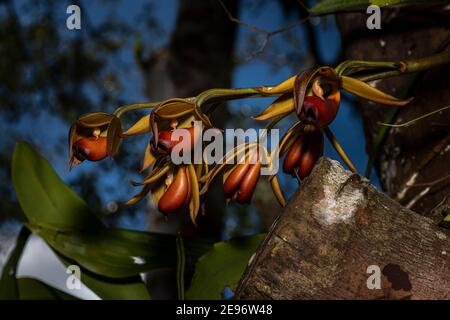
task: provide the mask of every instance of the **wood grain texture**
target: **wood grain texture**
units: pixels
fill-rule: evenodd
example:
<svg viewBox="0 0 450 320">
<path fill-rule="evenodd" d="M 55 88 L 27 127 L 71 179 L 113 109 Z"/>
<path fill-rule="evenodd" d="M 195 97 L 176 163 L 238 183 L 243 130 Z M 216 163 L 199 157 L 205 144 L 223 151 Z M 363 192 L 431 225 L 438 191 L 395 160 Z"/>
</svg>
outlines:
<svg viewBox="0 0 450 320">
<path fill-rule="evenodd" d="M 439 227 L 430 219 L 405 208 L 373 187 L 367 180 L 342 168 L 337 161 L 321 158 L 312 173 L 293 197 L 284 211 L 273 224 L 266 238 L 253 258 L 241 280 L 236 293 L 236 299 L 450 299 L 450 231 Z M 368 265 L 378 265 L 381 271 L 381 288 L 372 290 L 367 287 Z"/>
</svg>

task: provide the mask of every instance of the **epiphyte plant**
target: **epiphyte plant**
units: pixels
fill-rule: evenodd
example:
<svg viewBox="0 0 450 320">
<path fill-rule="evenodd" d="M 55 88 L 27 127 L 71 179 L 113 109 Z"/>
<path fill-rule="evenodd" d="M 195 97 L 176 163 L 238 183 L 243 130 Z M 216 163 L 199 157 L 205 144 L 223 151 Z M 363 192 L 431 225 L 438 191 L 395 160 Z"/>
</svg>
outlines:
<svg viewBox="0 0 450 320">
<path fill-rule="evenodd" d="M 144 153 L 144 158 L 141 172 L 149 170 L 143 181 L 130 183 L 143 188 L 126 203 L 133 205 L 150 193 L 156 206 L 164 214 L 179 212 L 188 207 L 191 220 L 195 225 L 202 201 L 212 180 L 223 175 L 223 190 L 228 200 L 244 204 L 250 202 L 260 176 L 260 168 L 273 166 L 273 162 L 284 156 L 283 171 L 295 177 L 300 182 L 308 176 L 317 160 L 323 155 L 324 134 L 352 172 L 358 172 L 328 126 L 335 118 L 339 110 L 342 90 L 376 103 L 398 107 L 408 104 L 412 98 L 400 99 L 383 92 L 368 84 L 368 82 L 423 70 L 450 62 L 450 53 L 443 53 L 415 60 L 394 62 L 388 61 L 370 61 L 348 60 L 335 67 L 323 66 L 305 70 L 277 85 L 248 88 L 207 90 L 194 97 L 169 99 L 164 101 L 132 104 L 119 107 L 111 114 L 99 112 L 81 116 L 72 126 L 69 133 L 70 167 L 74 167 L 85 160 L 98 161 L 116 154 L 123 139 L 132 135 L 149 134 L 149 141 Z M 205 128 L 215 128 L 209 116 L 224 102 L 252 97 L 277 97 L 261 114 L 252 117 L 258 121 L 267 121 L 265 129 L 273 129 L 280 120 L 295 112 L 298 120 L 291 126 L 280 140 L 278 147 L 270 150 L 261 145 L 260 140 L 242 143 L 227 153 L 221 163 L 207 162 L 174 164 L 170 156 L 175 149 L 190 152 L 196 143 L 205 143 L 199 137 L 203 134 L 194 130 L 193 121 L 200 121 Z M 126 112 L 148 108 L 149 112 L 126 130 L 122 130 L 120 119 Z M 286 202 L 275 173 L 268 177 L 274 194 L 283 207 Z M 173 138 L 176 129 L 187 129 L 190 138 Z M 236 163 L 237 158 L 242 159 Z"/>
</svg>

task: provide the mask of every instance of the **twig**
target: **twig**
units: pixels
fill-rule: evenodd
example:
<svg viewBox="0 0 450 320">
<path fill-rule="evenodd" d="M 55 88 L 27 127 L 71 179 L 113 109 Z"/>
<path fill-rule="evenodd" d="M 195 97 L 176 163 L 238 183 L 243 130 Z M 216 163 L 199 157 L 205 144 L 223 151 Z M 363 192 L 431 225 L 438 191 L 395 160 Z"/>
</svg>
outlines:
<svg viewBox="0 0 450 320">
<path fill-rule="evenodd" d="M 400 185 L 400 189 L 401 191 L 397 193 L 397 201 L 401 200 L 406 194 L 407 191 L 412 187 L 427 186 L 428 192 L 430 188 L 442 181 L 435 182 L 437 181 L 433 181 L 430 186 L 428 182 L 421 185 L 423 183 L 415 183 L 417 177 L 420 172 L 438 155 L 444 150 L 446 149 L 450 141 L 450 134 L 437 143 L 431 150 L 433 151 L 427 155 L 418 165 L 416 171 L 412 176 L 408 178 L 408 180 Z M 416 199 L 416 201 L 420 199 L 423 195 Z"/>
<path fill-rule="evenodd" d="M 420 187 L 429 186 L 431 187 L 436 185 L 446 180 L 450 179 L 450 174 L 440 178 L 433 181 L 421 183 L 417 183 L 409 185 L 407 186 L 412 187 Z"/>
<path fill-rule="evenodd" d="M 278 29 L 272 31 L 253 25 L 234 17 L 225 5 L 222 0 L 218 0 L 220 4 L 228 16 L 230 21 L 240 25 L 248 28 L 256 32 L 260 33 L 264 35 L 264 39 L 262 41 L 260 46 L 257 50 L 252 52 L 250 56 L 246 59 L 248 60 L 252 59 L 252 58 L 261 53 L 265 50 L 269 41 L 270 37 L 290 30 L 300 25 L 309 20 L 310 16 L 300 19 L 288 25 Z M 299 3 L 304 7 L 300 0 Z"/>
<path fill-rule="evenodd" d="M 431 188 L 432 187 L 427 187 L 418 194 L 411 200 L 410 200 L 406 206 L 406 208 L 411 209 L 417 201 L 424 197 L 426 195 L 427 195 Z"/>
<path fill-rule="evenodd" d="M 400 124 L 396 124 L 380 123 L 380 122 L 377 124 L 389 127 L 397 127 L 395 128 L 402 127 L 407 127 L 414 123 L 418 121 L 426 118 L 430 116 L 443 111 L 450 108 L 450 106 L 446 106 L 446 107 L 441 108 L 433 111 L 429 113 L 423 115 L 409 121 Z"/>
</svg>

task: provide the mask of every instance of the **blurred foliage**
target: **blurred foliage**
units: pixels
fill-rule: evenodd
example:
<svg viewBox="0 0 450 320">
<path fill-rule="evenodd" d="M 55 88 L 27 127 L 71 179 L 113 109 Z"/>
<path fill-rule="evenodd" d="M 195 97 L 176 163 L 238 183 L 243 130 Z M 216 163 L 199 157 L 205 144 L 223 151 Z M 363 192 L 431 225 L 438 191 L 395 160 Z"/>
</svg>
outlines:
<svg viewBox="0 0 450 320">
<path fill-rule="evenodd" d="M 29 235 L 30 230 L 44 239 L 55 251 L 58 257 L 66 266 L 75 263 L 82 267 L 82 281 L 100 297 L 106 299 L 148 299 L 149 295 L 139 275 L 143 272 L 158 268 L 174 268 L 177 262 L 176 247 L 176 236 L 111 228 L 104 227 L 81 199 L 61 181 L 46 160 L 39 155 L 28 143 L 19 142 L 16 147 L 13 158 L 13 168 L 14 184 L 20 204 L 29 222 L 19 235 L 16 245 L 5 266 L 0 279 L 1 297 L 7 299 L 23 298 L 66 299 L 67 295 L 34 279 L 16 279 L 16 269 Z M 225 285 L 234 286 L 240 277 L 251 254 L 262 239 L 262 234 L 254 237 L 245 237 L 215 244 L 212 250 L 206 254 L 213 244 L 210 240 L 196 238 L 185 238 L 186 267 L 191 273 L 199 257 L 203 255 L 196 267 L 195 277 L 192 286 L 191 295 L 195 296 L 201 281 L 208 281 L 213 290 L 222 290 Z M 35 210 L 31 203 L 48 203 L 40 210 Z M 216 273 L 225 263 L 230 265 L 227 271 L 220 274 Z M 27 183 L 23 177 L 40 177 L 32 183 Z"/>
<path fill-rule="evenodd" d="M 225 287 L 235 290 L 240 279 L 252 255 L 266 235 L 263 234 L 253 236 L 236 238 L 231 240 L 216 243 L 211 250 L 199 258 L 194 276 L 190 286 L 186 293 L 186 297 L 191 300 L 204 299 L 211 299 L 218 300 L 222 298 Z"/>
<path fill-rule="evenodd" d="M 380 7 L 385 7 L 389 6 L 402 5 L 428 4 L 435 3 L 444 3 L 449 1 L 447 0 L 322 0 L 311 8 L 311 12 L 318 15 L 335 13 L 344 11 L 348 11 L 358 9 L 365 9 L 371 5 L 376 5 Z"/>
<path fill-rule="evenodd" d="M 126 102 L 134 97 L 123 97 L 124 85 L 121 75 L 127 67 L 123 59 L 124 50 L 129 50 L 137 36 L 139 28 L 152 34 L 147 28 L 157 28 L 152 12 L 152 5 L 141 4 L 146 11 L 146 18 L 141 17 L 140 23 L 135 23 L 126 19 L 116 19 L 117 9 L 123 1 L 117 0 L 107 2 L 102 18 L 95 7 L 101 5 L 103 1 L 37 1 L 27 0 L 19 1 L 5 0 L 0 2 L 0 93 L 0 120 L 2 137 L 0 139 L 0 177 L 2 181 L 0 188 L 0 221 L 8 217 L 22 218 L 11 188 L 11 178 L 8 171 L 14 140 L 27 139 L 35 142 L 50 139 L 40 147 L 47 155 L 53 155 L 59 163 L 66 155 L 66 136 L 54 128 L 54 135 L 48 132 L 49 128 L 35 123 L 33 119 L 43 116 L 51 122 L 53 117 L 63 125 L 71 122 L 81 114 L 100 109 L 112 110 L 116 106 Z M 92 170 L 87 170 L 71 181 L 72 186 L 83 191 L 90 203 L 97 209 L 105 205 L 99 195 L 99 189 L 93 183 Z M 66 7 L 72 3 L 81 6 L 82 18 L 82 29 L 78 31 L 71 31 L 66 28 Z M 114 167 L 112 162 L 103 162 L 96 167 L 95 174 L 107 177 L 116 174 L 126 175 L 129 170 Z M 138 161 L 135 154 L 124 146 L 124 151 L 116 161 L 128 161 L 131 167 L 138 167 Z M 118 210 L 126 211 L 122 206 Z"/>
</svg>

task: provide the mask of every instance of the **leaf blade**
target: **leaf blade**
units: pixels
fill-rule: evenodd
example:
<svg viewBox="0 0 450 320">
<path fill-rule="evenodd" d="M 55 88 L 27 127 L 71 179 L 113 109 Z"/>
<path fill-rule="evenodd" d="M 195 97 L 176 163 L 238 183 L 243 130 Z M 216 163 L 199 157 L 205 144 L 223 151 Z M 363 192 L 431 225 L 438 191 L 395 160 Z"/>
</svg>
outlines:
<svg viewBox="0 0 450 320">
<path fill-rule="evenodd" d="M 286 94 L 278 98 L 271 104 L 260 114 L 254 117 L 252 117 L 256 120 L 267 120 L 267 119 L 282 115 L 286 115 L 294 110 L 294 102 L 293 98 L 291 94 Z"/>
<path fill-rule="evenodd" d="M 94 229 L 104 226 L 99 219 L 94 215 L 84 201 L 71 189 L 62 181 L 47 161 L 41 156 L 26 142 L 18 142 L 15 147 L 12 159 L 12 178 L 15 191 L 20 205 L 28 220 L 35 223 L 46 223 L 66 227 L 78 228 L 82 229 L 88 227 Z"/>
<path fill-rule="evenodd" d="M 199 258 L 193 279 L 189 288 L 186 292 L 186 298 L 191 300 L 196 299 L 203 299 L 207 300 L 216 299 L 221 299 L 221 292 L 225 286 L 229 286 L 234 290 L 243 273 L 248 262 L 258 246 L 264 238 L 265 234 L 260 234 L 252 236 L 237 238 L 228 241 L 224 241 L 216 243 L 211 250 Z M 228 267 L 224 268 L 225 264 Z"/>
<path fill-rule="evenodd" d="M 373 101 L 379 103 L 394 106 L 403 106 L 409 103 L 413 99 L 399 99 L 381 91 L 360 80 L 350 77 L 342 76 L 341 79 L 342 88 L 345 90 L 362 98 Z"/>
</svg>

